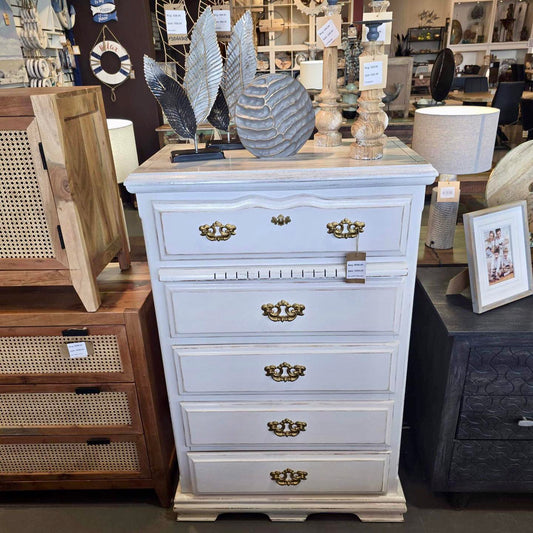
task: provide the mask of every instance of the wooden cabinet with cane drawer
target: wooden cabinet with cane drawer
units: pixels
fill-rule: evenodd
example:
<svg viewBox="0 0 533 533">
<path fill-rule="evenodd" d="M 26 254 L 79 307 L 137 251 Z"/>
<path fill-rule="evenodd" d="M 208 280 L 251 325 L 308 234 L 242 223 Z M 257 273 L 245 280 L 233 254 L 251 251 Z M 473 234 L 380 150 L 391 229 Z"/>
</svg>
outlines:
<svg viewBox="0 0 533 533">
<path fill-rule="evenodd" d="M 52 489 L 154 488 L 162 505 L 167 505 L 170 499 L 175 469 L 175 457 L 149 278 L 146 265 L 134 264 L 130 273 L 121 273 L 118 264 L 111 264 L 99 276 L 98 287 L 102 295 L 102 305 L 96 313 L 86 313 L 72 288 L 0 288 L 0 490 Z"/>
<path fill-rule="evenodd" d="M 242 150 L 226 153 L 226 161 L 171 165 L 169 148 L 165 148 L 126 179 L 126 187 L 137 195 L 147 248 L 181 480 L 173 504 L 179 520 L 213 520 L 222 512 L 264 512 L 273 520 L 303 520 L 312 512 L 351 512 L 368 521 L 401 521 L 406 504 L 397 474 L 408 340 L 420 221 L 425 187 L 437 175 L 433 168 L 396 140 L 390 140 L 382 161 L 360 162 L 349 159 L 349 145 L 315 150 L 311 141 L 296 156 L 282 160 L 259 160 Z M 367 253 L 365 283 L 346 283 L 346 253 L 359 251 Z"/>
</svg>

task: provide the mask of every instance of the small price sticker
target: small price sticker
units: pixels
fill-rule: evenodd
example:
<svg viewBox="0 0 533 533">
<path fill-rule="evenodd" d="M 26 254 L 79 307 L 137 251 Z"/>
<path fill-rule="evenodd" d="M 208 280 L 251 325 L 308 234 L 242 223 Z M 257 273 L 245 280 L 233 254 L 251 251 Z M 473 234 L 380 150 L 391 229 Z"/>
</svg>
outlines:
<svg viewBox="0 0 533 533">
<path fill-rule="evenodd" d="M 67 343 L 67 348 L 68 354 L 71 359 L 86 358 L 89 356 L 89 351 L 86 342 L 74 342 L 72 343 Z"/>
<path fill-rule="evenodd" d="M 459 201 L 460 191 L 460 183 L 457 181 L 439 181 L 437 185 L 437 202 L 455 202 Z"/>
<path fill-rule="evenodd" d="M 346 282 L 351 283 L 360 283 L 364 284 L 366 280 L 366 252 L 350 252 L 346 254 Z"/>
</svg>

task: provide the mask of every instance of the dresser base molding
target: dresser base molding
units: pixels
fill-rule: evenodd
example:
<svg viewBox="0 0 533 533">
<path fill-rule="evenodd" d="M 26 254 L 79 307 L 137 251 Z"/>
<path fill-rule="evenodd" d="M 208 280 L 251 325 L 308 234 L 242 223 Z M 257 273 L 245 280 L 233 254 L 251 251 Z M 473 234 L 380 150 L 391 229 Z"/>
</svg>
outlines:
<svg viewBox="0 0 533 533">
<path fill-rule="evenodd" d="M 177 514 L 177 521 L 215 521 L 220 513 L 262 513 L 267 515 L 271 521 L 287 521 L 300 522 L 305 521 L 310 514 L 321 513 L 333 513 L 354 514 L 363 522 L 403 522 L 403 514 L 407 511 L 404 494 L 398 482 L 398 492 L 374 495 L 353 495 L 348 496 L 334 495 L 293 496 L 289 497 L 276 495 L 262 496 L 249 496 L 243 495 L 227 496 L 199 496 L 188 493 L 182 493 L 180 484 L 176 492 L 173 509 Z"/>
</svg>

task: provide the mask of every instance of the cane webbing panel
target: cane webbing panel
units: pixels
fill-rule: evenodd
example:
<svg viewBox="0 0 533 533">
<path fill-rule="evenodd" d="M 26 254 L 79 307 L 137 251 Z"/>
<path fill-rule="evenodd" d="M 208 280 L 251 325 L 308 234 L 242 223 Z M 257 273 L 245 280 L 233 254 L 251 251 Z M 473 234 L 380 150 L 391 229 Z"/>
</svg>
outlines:
<svg viewBox="0 0 533 533">
<path fill-rule="evenodd" d="M 68 341 L 65 337 L 60 336 L 10 337 L 0 337 L 0 375 L 41 374 L 102 373 L 123 372 L 117 339 L 115 335 L 94 335 L 81 337 L 68 337 Z M 67 342 L 81 342 L 88 341 L 93 343 L 94 353 L 85 358 L 71 359 L 61 353 L 61 346 Z"/>
<path fill-rule="evenodd" d="M 85 442 L 73 443 L 40 443 L 0 444 L 0 473 L 26 473 L 30 474 L 42 472 L 47 473 L 60 473 L 108 471 L 121 472 L 119 471 L 136 472 L 141 471 L 136 442 L 112 442 L 108 444 L 89 445 Z"/>
<path fill-rule="evenodd" d="M 32 157 L 28 135 L 27 131 L 12 131 L 0 130 L 0 259 L 11 259 L 54 258 L 54 252 L 46 217 L 37 176 Z"/>
<path fill-rule="evenodd" d="M 19 428 L 56 426 L 130 426 L 132 422 L 127 393 L 120 391 L 108 391 L 95 394 L 78 394 L 74 392 L 48 393 L 42 392 L 30 393 L 6 393 L 0 394 L 0 428 Z"/>
</svg>

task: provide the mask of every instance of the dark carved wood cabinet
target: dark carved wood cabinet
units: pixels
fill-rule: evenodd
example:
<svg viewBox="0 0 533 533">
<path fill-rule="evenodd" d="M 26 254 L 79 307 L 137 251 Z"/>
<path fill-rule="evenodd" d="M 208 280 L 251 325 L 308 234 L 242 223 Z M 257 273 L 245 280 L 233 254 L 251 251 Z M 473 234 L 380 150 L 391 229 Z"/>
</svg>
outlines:
<svg viewBox="0 0 533 533">
<path fill-rule="evenodd" d="M 415 296 L 407 390 L 408 406 L 407 414 L 417 436 L 418 448 L 430 480 L 432 490 L 459 493 L 499 491 L 533 492 L 533 298 L 527 298 L 480 315 L 473 314 L 470 300 L 462 295 L 445 296 L 448 282 L 461 268 L 419 268 Z"/>
</svg>

